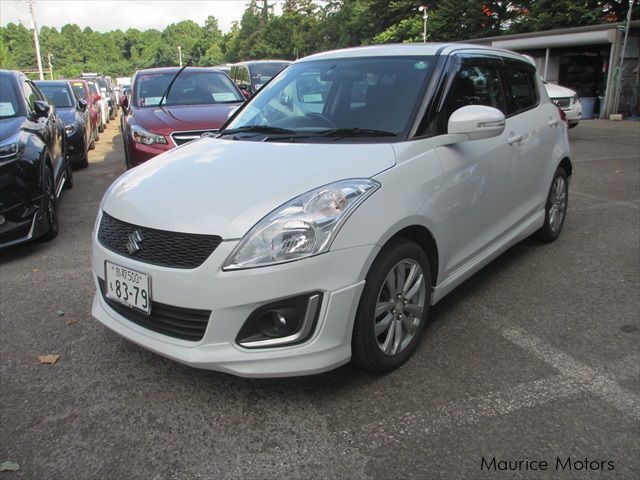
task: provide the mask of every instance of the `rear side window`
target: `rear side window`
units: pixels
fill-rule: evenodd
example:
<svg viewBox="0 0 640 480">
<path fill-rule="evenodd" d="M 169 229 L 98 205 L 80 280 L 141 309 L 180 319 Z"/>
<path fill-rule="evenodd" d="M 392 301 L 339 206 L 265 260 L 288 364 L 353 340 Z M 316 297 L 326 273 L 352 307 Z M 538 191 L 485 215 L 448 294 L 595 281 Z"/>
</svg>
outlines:
<svg viewBox="0 0 640 480">
<path fill-rule="evenodd" d="M 534 107 L 539 104 L 539 95 L 535 78 L 535 72 L 533 69 L 511 65 L 504 66 L 503 75 L 505 88 L 508 99 L 508 115 L 514 115 Z"/>
</svg>

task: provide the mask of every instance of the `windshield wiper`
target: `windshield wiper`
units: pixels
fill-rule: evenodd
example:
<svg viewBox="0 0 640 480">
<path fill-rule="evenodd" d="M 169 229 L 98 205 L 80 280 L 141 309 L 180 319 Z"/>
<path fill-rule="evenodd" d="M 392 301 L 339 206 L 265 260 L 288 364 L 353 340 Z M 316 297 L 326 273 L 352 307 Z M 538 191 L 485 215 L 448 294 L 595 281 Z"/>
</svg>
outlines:
<svg viewBox="0 0 640 480">
<path fill-rule="evenodd" d="M 334 137 L 338 138 L 359 137 L 395 137 L 399 134 L 396 132 L 372 129 L 361 129 L 357 127 L 352 128 L 340 128 L 317 131 L 311 131 L 293 132 L 290 134 L 275 135 L 266 137 L 264 141 L 275 141 L 289 139 L 294 140 L 304 138 L 311 138 Z"/>
<path fill-rule="evenodd" d="M 285 128 L 274 127 L 263 125 L 246 125 L 238 128 L 222 130 L 218 135 L 221 136 L 232 134 L 241 133 L 254 133 L 277 134 L 295 134 L 294 130 L 283 129 Z"/>
<path fill-rule="evenodd" d="M 355 127 L 353 128 L 340 128 L 321 131 L 315 133 L 315 135 L 323 137 L 330 137 L 334 136 L 341 137 L 394 137 L 399 134 L 396 132 L 372 129 L 362 129 Z"/>
<path fill-rule="evenodd" d="M 187 65 L 185 65 L 177 72 L 169 84 L 167 88 L 163 94 L 158 104 L 158 107 L 162 107 L 162 104 L 165 99 L 168 95 L 175 81 L 182 72 L 183 70 L 187 68 Z"/>
</svg>

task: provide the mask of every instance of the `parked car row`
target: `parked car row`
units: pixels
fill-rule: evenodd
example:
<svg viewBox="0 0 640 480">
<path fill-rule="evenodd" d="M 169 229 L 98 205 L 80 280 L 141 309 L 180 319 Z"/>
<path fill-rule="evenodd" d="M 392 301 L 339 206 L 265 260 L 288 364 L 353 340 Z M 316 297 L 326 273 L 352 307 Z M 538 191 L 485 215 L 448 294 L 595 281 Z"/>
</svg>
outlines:
<svg viewBox="0 0 640 480">
<path fill-rule="evenodd" d="M 99 86 L 105 78 L 95 75 L 90 80 L 80 79 L 45 81 L 31 81 L 24 74 L 14 71 L 0 70 L 0 249 L 41 237 L 52 239 L 58 234 L 58 217 L 57 202 L 63 189 L 73 187 L 73 168 L 86 168 L 88 164 L 88 151 L 93 149 L 110 116 L 104 117 L 103 94 L 110 95 L 111 91 L 102 91 Z M 112 112 L 114 116 L 118 112 L 115 106 Z"/>
<path fill-rule="evenodd" d="M 127 168 L 132 168 L 166 151 L 203 136 L 214 134 L 228 119 L 231 114 L 248 98 L 255 93 L 274 76 L 290 64 L 285 61 L 254 61 L 229 66 L 229 76 L 221 68 L 171 67 L 141 70 L 132 77 L 130 93 L 121 97 L 120 104 L 123 110 L 121 124 Z"/>
</svg>

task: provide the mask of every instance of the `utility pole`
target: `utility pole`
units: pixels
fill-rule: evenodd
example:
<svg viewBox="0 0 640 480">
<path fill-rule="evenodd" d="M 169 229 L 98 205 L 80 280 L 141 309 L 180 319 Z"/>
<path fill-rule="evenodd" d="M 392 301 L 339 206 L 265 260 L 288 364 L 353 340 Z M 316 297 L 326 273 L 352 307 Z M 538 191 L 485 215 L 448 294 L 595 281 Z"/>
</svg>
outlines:
<svg viewBox="0 0 640 480">
<path fill-rule="evenodd" d="M 34 40 L 36 52 L 37 62 L 40 80 L 44 80 L 44 77 L 42 63 L 40 52 L 39 36 L 35 13 L 34 5 L 34 1 L 30 0 L 29 2 L 30 12 L 32 17 Z"/>
<path fill-rule="evenodd" d="M 614 100 L 614 112 L 617 114 L 619 110 L 619 106 L 621 90 L 621 84 L 624 62 L 627 43 L 628 35 L 630 28 L 631 17 L 634 0 L 629 0 L 629 8 L 627 13 L 625 33 L 621 55 L 620 64 L 617 70 L 618 74 L 615 89 Z"/>
<path fill-rule="evenodd" d="M 183 66 L 182 59 L 182 51 L 181 46 L 176 47 L 178 48 L 179 64 L 180 68 L 181 67 Z"/>
<path fill-rule="evenodd" d="M 423 43 L 427 43 L 427 23 L 428 17 L 427 10 L 427 6 L 423 4 L 419 7 L 419 11 L 424 13 L 423 14 L 423 35 L 422 33 L 423 39 Z"/>
<path fill-rule="evenodd" d="M 53 80 L 53 76 L 52 59 L 53 58 L 50 52 L 47 55 L 49 71 L 50 76 L 50 80 Z"/>
<path fill-rule="evenodd" d="M 274 5 L 270 5 L 268 4 L 268 0 L 263 0 L 262 15 L 263 26 L 267 22 L 269 15 L 270 8 L 273 13 Z"/>
</svg>

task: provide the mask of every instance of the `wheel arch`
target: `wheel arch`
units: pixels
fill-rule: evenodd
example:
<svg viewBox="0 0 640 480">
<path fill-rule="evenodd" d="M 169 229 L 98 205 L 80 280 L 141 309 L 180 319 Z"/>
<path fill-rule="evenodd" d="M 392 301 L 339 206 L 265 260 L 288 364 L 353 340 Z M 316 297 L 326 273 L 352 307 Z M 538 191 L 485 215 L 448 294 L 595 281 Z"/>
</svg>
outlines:
<svg viewBox="0 0 640 480">
<path fill-rule="evenodd" d="M 571 160 L 568 156 L 564 156 L 560 161 L 558 166 L 563 168 L 569 178 L 572 174 L 572 169 L 573 169 Z"/>
<path fill-rule="evenodd" d="M 403 238 L 415 242 L 425 253 L 429 260 L 432 287 L 435 287 L 437 283 L 439 267 L 439 256 L 437 243 L 433 235 L 429 229 L 422 225 L 415 224 L 407 226 L 398 231 L 388 239 L 385 245 L 398 238 Z"/>
</svg>

